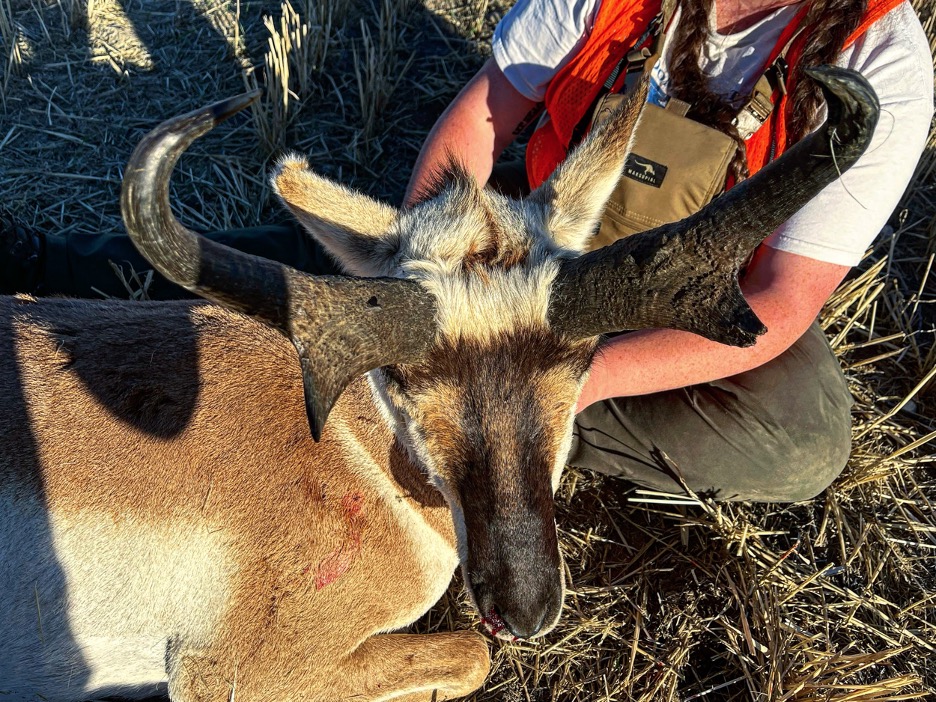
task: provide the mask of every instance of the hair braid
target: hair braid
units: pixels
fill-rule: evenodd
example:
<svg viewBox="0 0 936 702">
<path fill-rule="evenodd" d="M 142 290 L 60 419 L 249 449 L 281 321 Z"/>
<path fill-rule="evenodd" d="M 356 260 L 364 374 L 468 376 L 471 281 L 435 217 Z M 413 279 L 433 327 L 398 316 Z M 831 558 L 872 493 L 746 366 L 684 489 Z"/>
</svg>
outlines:
<svg viewBox="0 0 936 702">
<path fill-rule="evenodd" d="M 810 132 L 823 102 L 822 92 L 814 81 L 804 74 L 802 69 L 834 62 L 842 50 L 845 41 L 858 26 L 867 8 L 867 0 L 813 0 L 805 17 L 806 37 L 802 54 L 790 77 L 790 82 L 793 86 L 793 92 L 790 98 L 790 123 L 787 129 L 790 143 L 794 143 Z"/>
<path fill-rule="evenodd" d="M 748 175 L 745 143 L 733 123 L 737 109 L 708 88 L 708 80 L 699 66 L 703 46 L 709 34 L 709 19 L 715 0 L 679 0 L 680 18 L 672 39 L 672 49 L 669 60 L 672 79 L 671 95 L 691 104 L 690 117 L 732 137 L 738 143 L 738 149 L 728 170 L 737 182 Z M 790 97 L 791 122 L 787 130 L 791 144 L 809 133 L 823 101 L 820 89 L 802 73 L 804 68 L 833 62 L 841 51 L 845 40 L 857 27 L 867 7 L 867 0 L 812 0 L 804 22 L 806 36 L 803 52 L 789 79 L 794 91 Z"/>
<path fill-rule="evenodd" d="M 732 137 L 736 141 L 738 148 L 729 166 L 729 172 L 737 182 L 748 176 L 745 144 L 733 123 L 737 111 L 720 96 L 708 89 L 708 80 L 700 66 L 701 52 L 709 34 L 709 17 L 714 5 L 714 0 L 680 0 L 680 17 L 673 39 L 673 48 L 670 59 L 670 74 L 673 78 L 670 91 L 672 96 L 691 104 L 689 116 Z"/>
</svg>

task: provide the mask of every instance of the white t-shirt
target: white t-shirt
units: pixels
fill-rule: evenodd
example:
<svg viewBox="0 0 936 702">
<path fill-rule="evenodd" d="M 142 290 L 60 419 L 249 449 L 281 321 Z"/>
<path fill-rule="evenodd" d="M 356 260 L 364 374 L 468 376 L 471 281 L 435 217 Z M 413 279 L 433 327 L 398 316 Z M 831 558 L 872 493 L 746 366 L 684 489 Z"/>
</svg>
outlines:
<svg viewBox="0 0 936 702">
<path fill-rule="evenodd" d="M 784 29 L 800 9 L 800 4 L 780 8 L 764 17 L 748 28 L 731 35 L 719 35 L 711 25 L 707 40 L 703 45 L 699 63 L 705 75 L 710 77 L 709 88 L 740 109 L 760 76 L 760 69 L 764 66 Z M 648 100 L 664 108 L 668 101 L 670 80 L 669 64 L 672 56 L 672 37 L 675 33 L 671 30 L 667 35 L 660 61 L 655 64 L 651 72 L 651 83 L 648 93 Z M 673 20 L 673 27 L 679 22 L 680 13 L 677 7 Z"/>
<path fill-rule="evenodd" d="M 926 36 L 909 2 L 904 2 L 881 19 L 839 57 L 837 65 L 860 71 L 875 89 L 881 104 L 881 118 L 867 152 L 840 178 L 826 188 L 767 239 L 766 244 L 774 248 L 841 265 L 855 265 L 888 219 L 910 180 L 923 149 L 933 114 L 933 61 Z M 600 0 L 519 0 L 496 28 L 492 45 L 495 61 L 513 86 L 528 99 L 541 101 L 551 79 L 578 51 L 590 32 Z M 742 32 L 721 36 L 712 27 L 700 61 L 703 71 L 712 78 L 710 87 L 724 96 L 743 95 L 750 90 L 785 24 L 792 18 L 799 6 L 789 6 L 773 12 Z M 668 46 L 664 46 L 663 56 L 651 75 L 662 94 L 650 99 L 666 101 Z"/>
</svg>

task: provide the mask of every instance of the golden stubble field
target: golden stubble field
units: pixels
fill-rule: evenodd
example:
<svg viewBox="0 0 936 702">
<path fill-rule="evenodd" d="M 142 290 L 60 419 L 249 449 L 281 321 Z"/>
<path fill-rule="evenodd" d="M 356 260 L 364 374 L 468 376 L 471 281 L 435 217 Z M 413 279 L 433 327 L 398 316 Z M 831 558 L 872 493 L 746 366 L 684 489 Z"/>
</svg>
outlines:
<svg viewBox="0 0 936 702">
<path fill-rule="evenodd" d="M 495 665 L 486 686 L 472 699 L 517 702 L 625 700 L 849 701 L 933 699 L 936 689 L 936 270 L 936 133 L 910 189 L 862 265 L 827 304 L 822 320 L 856 396 L 853 455 L 847 470 L 825 496 L 795 505 L 723 505 L 636 492 L 623 483 L 569 471 L 558 494 L 560 531 L 571 585 L 561 625 L 540 643 L 492 644 Z M 161 119 L 261 84 L 267 92 L 257 109 L 197 143 L 174 176 L 174 197 L 183 220 L 203 231 L 281 221 L 265 181 L 266 168 L 284 147 L 306 152 L 317 171 L 397 204 L 423 137 L 443 108 L 486 57 L 492 28 L 510 0 L 293 0 L 293 5 L 244 0 L 0 0 L 0 203 L 22 221 L 46 231 L 82 237 L 121 229 L 117 198 L 124 164 L 138 138 Z M 478 626 L 455 581 L 448 595 L 415 626 L 420 631 Z M 145 273 L 124 270 L 128 296 L 145 297 Z M 936 14 L 929 0 L 915 0 L 925 26 L 936 42 Z"/>
</svg>

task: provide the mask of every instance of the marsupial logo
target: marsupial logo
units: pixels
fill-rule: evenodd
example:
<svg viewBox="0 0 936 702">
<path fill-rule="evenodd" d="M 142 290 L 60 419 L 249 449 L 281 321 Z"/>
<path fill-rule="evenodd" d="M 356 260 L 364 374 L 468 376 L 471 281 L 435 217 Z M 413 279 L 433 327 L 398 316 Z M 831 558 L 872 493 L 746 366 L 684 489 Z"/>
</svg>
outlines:
<svg viewBox="0 0 936 702">
<path fill-rule="evenodd" d="M 634 180 L 659 188 L 664 180 L 667 170 L 666 166 L 641 156 L 631 153 L 626 159 L 624 171 L 624 175 Z"/>
</svg>

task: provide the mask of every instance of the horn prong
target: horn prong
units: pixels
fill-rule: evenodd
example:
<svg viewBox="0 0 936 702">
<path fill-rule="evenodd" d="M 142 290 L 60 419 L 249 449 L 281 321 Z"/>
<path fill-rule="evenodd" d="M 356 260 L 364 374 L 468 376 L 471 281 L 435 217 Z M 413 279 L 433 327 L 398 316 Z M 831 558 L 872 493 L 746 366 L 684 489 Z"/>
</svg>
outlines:
<svg viewBox="0 0 936 702">
<path fill-rule="evenodd" d="M 237 251 L 200 236 L 183 226 L 172 214 L 169 199 L 169 178 L 179 157 L 193 141 L 255 100 L 259 91 L 240 95 L 164 122 L 145 136 L 133 153 L 125 173 L 120 203 L 127 231 L 142 255 L 170 280 L 203 297 L 276 327 L 292 340 L 300 359 L 307 412 L 313 437 L 318 441 L 330 410 L 345 387 L 354 378 L 374 368 L 417 359 L 435 339 L 435 302 L 431 294 L 414 281 L 391 279 L 359 279 L 343 276 L 310 276 L 285 265 Z"/>
</svg>

